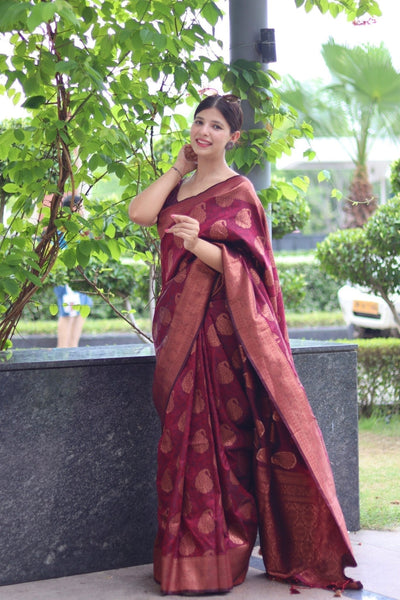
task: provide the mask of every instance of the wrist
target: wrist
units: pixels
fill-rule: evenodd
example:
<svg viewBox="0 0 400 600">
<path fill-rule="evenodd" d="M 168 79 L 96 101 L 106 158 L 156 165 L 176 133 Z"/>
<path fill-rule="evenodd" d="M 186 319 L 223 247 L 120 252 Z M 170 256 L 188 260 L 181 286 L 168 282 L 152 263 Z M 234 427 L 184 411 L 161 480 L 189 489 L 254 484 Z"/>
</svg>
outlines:
<svg viewBox="0 0 400 600">
<path fill-rule="evenodd" d="M 180 180 L 184 179 L 183 178 L 183 173 L 181 169 L 174 165 L 172 167 L 171 165 L 171 170 L 175 171 L 179 177 Z"/>
</svg>

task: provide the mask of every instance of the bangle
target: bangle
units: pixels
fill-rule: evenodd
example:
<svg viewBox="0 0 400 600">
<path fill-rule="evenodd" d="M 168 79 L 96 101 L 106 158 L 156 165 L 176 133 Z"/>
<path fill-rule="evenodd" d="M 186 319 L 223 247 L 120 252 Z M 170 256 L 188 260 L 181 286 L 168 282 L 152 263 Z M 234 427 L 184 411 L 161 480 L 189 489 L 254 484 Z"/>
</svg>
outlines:
<svg viewBox="0 0 400 600">
<path fill-rule="evenodd" d="M 183 178 L 183 176 L 181 172 L 177 167 L 173 166 L 171 168 L 176 171 L 179 175 L 182 180 Z"/>
</svg>

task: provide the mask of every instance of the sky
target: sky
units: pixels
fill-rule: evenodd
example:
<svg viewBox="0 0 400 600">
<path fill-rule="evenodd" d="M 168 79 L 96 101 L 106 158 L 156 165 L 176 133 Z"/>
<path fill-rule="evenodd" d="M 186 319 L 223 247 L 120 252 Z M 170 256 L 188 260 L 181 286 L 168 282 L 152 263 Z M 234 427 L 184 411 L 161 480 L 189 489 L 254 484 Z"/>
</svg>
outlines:
<svg viewBox="0 0 400 600">
<path fill-rule="evenodd" d="M 289 74 L 301 81 L 318 77 L 328 78 L 328 72 L 320 52 L 322 44 L 326 42 L 331 35 L 336 43 L 345 44 L 352 46 L 367 43 L 378 46 L 382 41 L 390 51 L 395 68 L 400 71 L 400 51 L 399 34 L 400 12 L 400 0 L 378 0 L 382 11 L 383 15 L 377 18 L 375 23 L 356 26 L 348 22 L 343 15 L 334 20 L 329 14 L 321 15 L 315 7 L 310 13 L 306 13 L 304 8 L 296 8 L 294 0 L 268 0 L 268 27 L 275 29 L 275 34 L 277 57 L 277 61 L 269 66 L 281 75 Z M 0 121 L 5 118 L 22 116 L 24 111 L 13 105 L 11 100 L 4 96 L 0 96 Z M 229 41 L 225 41 L 225 54 L 229 55 Z M 5 46 L 0 37 L 0 52 L 4 52 Z M 221 4 L 227 6 L 227 0 L 222 0 Z M 224 31 L 229 28 L 225 24 Z"/>
<path fill-rule="evenodd" d="M 378 0 L 383 16 L 371 20 L 370 24 L 356 25 L 347 21 L 345 16 L 341 15 L 334 19 L 328 14 L 322 15 L 315 7 L 310 13 L 306 13 L 304 8 L 296 8 L 294 0 L 268 0 L 268 27 L 275 29 L 275 34 L 277 57 L 277 62 L 269 66 L 282 75 L 288 74 L 301 81 L 317 77 L 328 77 L 328 72 L 320 52 L 322 44 L 328 41 L 330 35 L 338 44 L 346 44 L 351 47 L 367 43 L 376 46 L 383 42 L 391 54 L 394 67 L 400 71 L 400 46 L 399 42 L 400 0 Z M 364 16 L 359 20 L 367 21 L 370 17 Z"/>
</svg>

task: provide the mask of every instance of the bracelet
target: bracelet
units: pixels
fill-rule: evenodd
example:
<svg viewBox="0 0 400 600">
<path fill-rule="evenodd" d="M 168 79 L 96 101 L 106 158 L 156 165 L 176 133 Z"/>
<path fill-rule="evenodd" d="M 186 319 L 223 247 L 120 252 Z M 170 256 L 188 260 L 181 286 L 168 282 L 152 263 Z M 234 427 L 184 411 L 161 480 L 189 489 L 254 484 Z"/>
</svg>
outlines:
<svg viewBox="0 0 400 600">
<path fill-rule="evenodd" d="M 183 175 L 182 174 L 178 168 L 174 166 L 171 167 L 171 168 L 176 171 L 179 175 L 181 179 L 183 179 Z"/>
</svg>

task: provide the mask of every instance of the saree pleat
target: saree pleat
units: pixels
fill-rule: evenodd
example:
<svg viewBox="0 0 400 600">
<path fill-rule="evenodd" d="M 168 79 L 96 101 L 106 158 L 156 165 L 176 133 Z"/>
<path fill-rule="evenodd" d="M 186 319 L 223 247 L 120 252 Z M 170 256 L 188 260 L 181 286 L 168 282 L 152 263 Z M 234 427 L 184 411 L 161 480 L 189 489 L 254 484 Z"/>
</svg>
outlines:
<svg viewBox="0 0 400 600">
<path fill-rule="evenodd" d="M 163 290 L 157 304 L 153 330 L 157 358 L 153 394 L 163 427 L 158 449 L 158 529 L 154 554 L 154 575 L 164 594 L 225 592 L 244 580 L 258 529 L 266 572 L 271 577 L 321 587 L 361 586 L 344 575 L 344 568 L 355 564 L 321 434 L 295 369 L 289 346 L 280 289 L 269 241 L 264 212 L 248 180 L 237 176 L 195 197 L 165 207 L 160 214 L 158 226 L 161 240 Z M 165 233 L 174 213 L 187 214 L 200 220 L 200 236 L 222 247 L 224 273 L 222 277 L 185 250 L 180 240 Z"/>
</svg>

